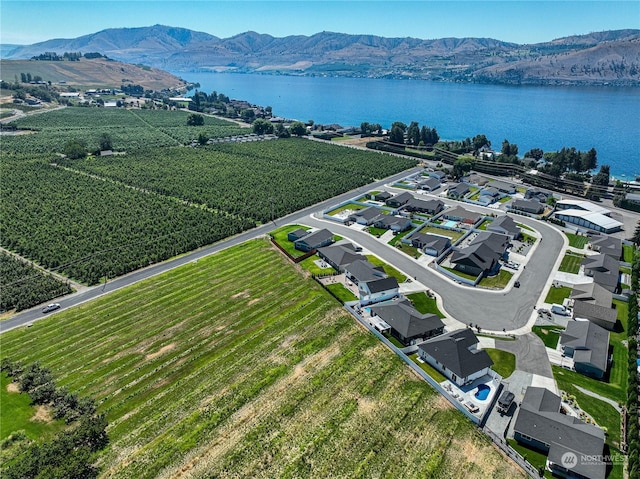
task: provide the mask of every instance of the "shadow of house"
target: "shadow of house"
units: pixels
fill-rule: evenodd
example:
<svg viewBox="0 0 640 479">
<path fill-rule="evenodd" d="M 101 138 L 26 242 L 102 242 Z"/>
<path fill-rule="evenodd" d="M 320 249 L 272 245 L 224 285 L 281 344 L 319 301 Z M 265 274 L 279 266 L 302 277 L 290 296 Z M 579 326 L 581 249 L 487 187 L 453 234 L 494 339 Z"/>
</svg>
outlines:
<svg viewBox="0 0 640 479">
<path fill-rule="evenodd" d="M 379 317 L 391 327 L 391 335 L 400 341 L 403 345 L 408 346 L 444 333 L 444 324 L 440 318 L 434 314 L 423 314 L 416 310 L 408 300 L 404 300 L 381 303 L 371 307 L 371 312 Z"/>
<path fill-rule="evenodd" d="M 566 356 L 573 358 L 575 370 L 579 373 L 599 379 L 603 378 L 608 368 L 609 360 L 609 332 L 603 328 L 589 321 L 570 321 L 567 325 L 566 330 L 561 334 L 560 341 L 563 350 Z"/>
<path fill-rule="evenodd" d="M 466 328 L 432 338 L 418 346 L 419 356 L 453 382 L 459 386 L 463 386 L 487 374 L 493 362 L 485 350 L 477 349 L 478 339 L 470 328 Z"/>
<path fill-rule="evenodd" d="M 564 477 L 604 479 L 606 474 L 606 464 L 602 461 L 605 439 L 604 431 L 596 426 L 587 424 L 579 419 L 561 413 L 561 398 L 545 388 L 529 386 L 526 391 L 514 425 L 514 438 L 517 442 L 541 451 L 547 454 L 547 467 L 554 473 Z M 582 457 L 594 458 L 590 461 L 581 460 Z"/>
</svg>

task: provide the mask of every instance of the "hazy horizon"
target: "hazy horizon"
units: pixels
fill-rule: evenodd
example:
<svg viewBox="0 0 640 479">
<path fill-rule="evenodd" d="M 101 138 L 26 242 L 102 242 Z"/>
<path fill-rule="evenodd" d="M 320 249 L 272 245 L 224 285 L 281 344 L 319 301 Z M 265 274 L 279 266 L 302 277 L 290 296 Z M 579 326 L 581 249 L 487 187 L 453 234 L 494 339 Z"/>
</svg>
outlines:
<svg viewBox="0 0 640 479">
<path fill-rule="evenodd" d="M 324 31 L 351 34 L 363 34 L 387 37 L 411 37 L 423 39 L 462 37 L 488 38 L 522 44 L 544 42 L 567 36 L 587 34 L 598 31 L 640 28 L 640 2 L 634 1 L 488 1 L 410 1 L 350 0 L 300 1 L 296 0 L 262 1 L 226 0 L 218 1 L 196 0 L 188 3 L 174 0 L 136 1 L 105 0 L 91 3 L 91 9 L 82 1 L 4 0 L 0 4 L 0 43 L 24 45 L 55 39 L 70 39 L 112 28 L 138 28 L 158 24 L 203 32 L 222 38 L 227 38 L 250 31 L 281 37 L 296 35 L 308 36 Z"/>
</svg>

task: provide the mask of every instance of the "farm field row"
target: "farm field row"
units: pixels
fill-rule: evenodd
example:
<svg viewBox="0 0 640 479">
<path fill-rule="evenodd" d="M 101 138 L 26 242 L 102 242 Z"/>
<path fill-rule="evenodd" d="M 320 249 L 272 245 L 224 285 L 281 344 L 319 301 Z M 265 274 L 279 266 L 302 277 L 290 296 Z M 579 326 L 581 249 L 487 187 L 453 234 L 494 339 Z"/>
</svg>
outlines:
<svg viewBox="0 0 640 479">
<path fill-rule="evenodd" d="M 3 334 L 3 356 L 27 362 L 38 360 L 55 373 L 58 384 L 97 400 L 99 410 L 108 414 L 110 445 L 99 461 L 102 477 L 404 477 L 411 475 L 431 477 L 523 477 L 516 467 L 505 460 L 462 414 L 455 410 L 422 381 L 417 379 L 396 356 L 360 327 L 327 293 L 293 266 L 264 239 L 248 242 L 85 304 L 33 325 Z"/>
</svg>

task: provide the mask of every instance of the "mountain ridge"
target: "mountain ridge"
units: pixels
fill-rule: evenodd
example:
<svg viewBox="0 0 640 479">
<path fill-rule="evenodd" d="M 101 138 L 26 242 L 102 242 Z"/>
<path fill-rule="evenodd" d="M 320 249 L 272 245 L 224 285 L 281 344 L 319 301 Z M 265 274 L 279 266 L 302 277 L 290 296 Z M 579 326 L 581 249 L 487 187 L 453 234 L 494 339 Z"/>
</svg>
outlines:
<svg viewBox="0 0 640 479">
<path fill-rule="evenodd" d="M 268 34 L 249 31 L 226 38 L 178 27 L 155 25 L 150 27 L 113 28 L 72 39 L 55 39 L 12 49 L 6 58 L 27 58 L 48 51 L 59 53 L 66 51 L 97 51 L 120 61 L 143 64 L 172 71 L 232 71 L 244 73 L 256 72 L 280 74 L 423 79 L 445 81 L 518 84 L 571 84 L 640 86 L 640 30 L 630 29 L 574 35 L 536 44 L 520 44 L 488 38 L 452 37 L 425 40 L 412 37 L 384 37 L 366 34 L 350 34 L 323 31 L 309 36 L 303 35 L 275 37 Z"/>
</svg>

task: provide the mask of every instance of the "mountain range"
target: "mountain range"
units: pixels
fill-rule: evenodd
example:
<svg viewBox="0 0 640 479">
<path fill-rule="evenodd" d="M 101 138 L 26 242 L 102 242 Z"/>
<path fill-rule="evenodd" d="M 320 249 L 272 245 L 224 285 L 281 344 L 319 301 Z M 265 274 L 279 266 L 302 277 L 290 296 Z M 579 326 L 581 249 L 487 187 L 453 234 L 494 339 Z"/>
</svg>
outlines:
<svg viewBox="0 0 640 479">
<path fill-rule="evenodd" d="M 599 32 L 561 38 L 542 43 L 521 45 L 488 38 L 444 38 L 431 40 L 322 32 L 309 36 L 276 37 L 251 31 L 223 39 L 209 34 L 176 27 L 156 25 L 148 27 L 109 29 L 72 39 L 56 39 L 2 51 L 4 59 L 27 59 L 45 52 L 99 52 L 116 60 L 180 72 L 205 71 L 261 72 L 274 74 L 424 79 L 446 81 L 490 83 L 566 85 L 570 84 L 640 86 L 640 30 L 633 29 Z"/>
</svg>

